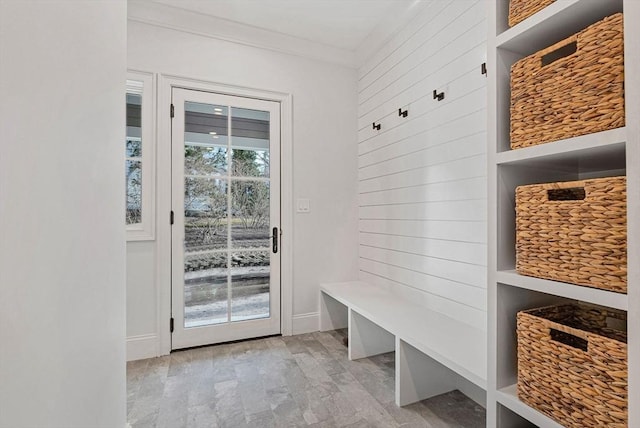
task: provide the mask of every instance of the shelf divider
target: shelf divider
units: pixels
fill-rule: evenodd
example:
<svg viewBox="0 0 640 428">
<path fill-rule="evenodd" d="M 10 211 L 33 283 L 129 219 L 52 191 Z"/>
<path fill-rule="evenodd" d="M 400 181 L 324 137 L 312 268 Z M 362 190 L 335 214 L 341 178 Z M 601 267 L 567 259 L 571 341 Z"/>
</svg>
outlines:
<svg viewBox="0 0 640 428">
<path fill-rule="evenodd" d="M 616 156 L 621 158 L 624 165 L 625 145 L 627 137 L 626 127 L 622 127 L 614 129 L 576 137 L 519 149 L 500 152 L 496 154 L 496 161 L 497 165 L 509 164 L 515 164 L 532 160 L 559 161 L 573 158 L 596 159 L 602 159 L 602 156 Z"/>
<path fill-rule="evenodd" d="M 581 30 L 607 16 L 623 11 L 623 0 L 564 0 L 555 2 L 513 27 L 496 36 L 496 44 L 499 49 L 504 49 L 528 55 L 565 38 Z"/>
<path fill-rule="evenodd" d="M 514 270 L 498 271 L 496 274 L 496 279 L 499 283 L 530 290 L 538 292 L 550 294 L 562 297 L 622 310 L 628 310 L 628 296 L 622 293 L 618 293 L 601 289 L 560 282 L 521 275 Z"/>
</svg>

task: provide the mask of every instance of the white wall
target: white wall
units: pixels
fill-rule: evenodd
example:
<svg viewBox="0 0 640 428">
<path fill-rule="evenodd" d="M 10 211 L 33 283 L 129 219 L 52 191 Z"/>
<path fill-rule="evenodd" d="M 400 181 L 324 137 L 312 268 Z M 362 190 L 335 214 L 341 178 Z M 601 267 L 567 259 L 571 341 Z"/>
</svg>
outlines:
<svg viewBox="0 0 640 428">
<path fill-rule="evenodd" d="M 158 300 L 160 295 L 157 290 L 156 259 L 156 246 L 155 241 L 128 241 L 126 249 L 127 273 L 126 277 L 127 285 L 126 303 L 127 307 L 127 360 L 135 360 L 159 355 L 159 309 Z M 162 327 L 168 329 L 170 321 L 166 320 Z"/>
<path fill-rule="evenodd" d="M 136 22 L 130 20 L 128 38 L 128 66 L 132 69 L 198 79 L 211 82 L 293 94 L 293 174 L 294 198 L 310 198 L 311 214 L 294 214 L 293 273 L 293 333 L 318 330 L 318 283 L 357 278 L 357 259 L 356 70 L 343 66 L 218 39 Z M 154 270 L 150 268 L 149 257 L 153 258 L 155 243 L 130 243 L 128 247 L 128 341 L 148 342 L 155 334 L 164 334 L 169 322 L 160 316 L 160 326 L 156 325 L 153 311 L 162 281 L 154 278 Z M 158 210 L 158 227 L 165 227 L 167 213 Z M 198 17 L 198 23 L 202 25 L 207 17 Z M 170 172 L 158 170 L 159 177 Z"/>
<path fill-rule="evenodd" d="M 125 369 L 125 253 L 123 164 L 124 114 L 123 91 L 126 69 L 126 3 L 122 1 L 83 2 L 69 1 L 2 1 L 0 8 L 0 218 L 0 426 L 9 428 L 26 427 L 124 427 L 126 410 Z"/>
<path fill-rule="evenodd" d="M 359 244 L 360 279 L 390 287 L 431 308 L 486 330 L 486 80 L 479 70 L 486 57 L 486 6 L 484 1 L 448 1 L 436 0 L 431 2 L 383 46 L 363 62 L 359 70 L 358 97 L 358 118 Z M 439 102 L 433 99 L 433 89 L 445 92 L 445 99 Z M 397 110 L 408 107 L 408 118 L 399 118 Z M 372 130 L 373 121 L 381 124 L 381 131 Z"/>
</svg>

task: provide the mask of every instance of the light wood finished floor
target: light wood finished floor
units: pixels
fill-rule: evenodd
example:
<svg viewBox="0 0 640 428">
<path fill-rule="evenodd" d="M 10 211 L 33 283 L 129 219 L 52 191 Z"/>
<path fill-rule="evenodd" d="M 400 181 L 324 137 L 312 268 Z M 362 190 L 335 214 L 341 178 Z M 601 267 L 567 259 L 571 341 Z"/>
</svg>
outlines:
<svg viewBox="0 0 640 428">
<path fill-rule="evenodd" d="M 485 427 L 485 410 L 457 391 L 401 408 L 394 405 L 394 353 L 386 354 L 356 361 L 348 361 L 346 348 L 342 342 L 345 332 L 337 331 L 285 337 L 275 337 L 174 352 L 169 356 L 132 362 L 127 365 L 128 420 L 132 428 L 155 427 L 179 428 L 184 427 L 375 427 L 392 427 L 475 428 Z"/>
</svg>

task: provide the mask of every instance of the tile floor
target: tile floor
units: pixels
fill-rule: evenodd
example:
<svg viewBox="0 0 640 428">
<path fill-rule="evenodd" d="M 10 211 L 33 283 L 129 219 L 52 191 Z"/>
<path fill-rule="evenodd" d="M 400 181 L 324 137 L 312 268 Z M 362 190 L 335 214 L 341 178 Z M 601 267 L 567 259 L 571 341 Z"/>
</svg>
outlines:
<svg viewBox="0 0 640 428">
<path fill-rule="evenodd" d="M 485 427 L 485 410 L 456 390 L 400 409 L 394 403 L 394 353 L 349 362 L 343 342 L 344 330 L 285 337 L 275 337 L 174 352 L 169 356 L 132 362 L 127 365 L 128 420 L 133 428 L 230 427 L 384 427 L 475 428 Z"/>
</svg>

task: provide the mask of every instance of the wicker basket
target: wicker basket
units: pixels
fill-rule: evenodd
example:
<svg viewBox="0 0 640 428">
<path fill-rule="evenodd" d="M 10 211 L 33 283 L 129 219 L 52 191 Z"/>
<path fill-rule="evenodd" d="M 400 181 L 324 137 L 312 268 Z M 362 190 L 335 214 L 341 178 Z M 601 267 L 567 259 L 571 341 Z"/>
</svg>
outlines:
<svg viewBox="0 0 640 428">
<path fill-rule="evenodd" d="M 579 181 L 520 186 L 516 190 L 516 269 L 519 274 L 598 288 L 626 294 L 627 285 L 626 177 L 612 177 Z"/>
<path fill-rule="evenodd" d="M 511 69 L 511 79 L 510 136 L 512 149 L 525 147 L 625 126 L 624 105 L 623 14 L 615 14 L 552 46 L 516 62 Z"/>
<path fill-rule="evenodd" d="M 583 305 L 561 305 L 520 312 L 517 317 L 518 355 L 518 397 L 523 402 L 554 419 L 567 428 L 580 428 L 597 427 L 618 428 L 627 427 L 627 355 L 626 312 Z"/>
<path fill-rule="evenodd" d="M 509 6 L 508 25 L 511 27 L 515 25 L 551 4 L 555 2 L 555 0 L 510 0 Z"/>
</svg>

